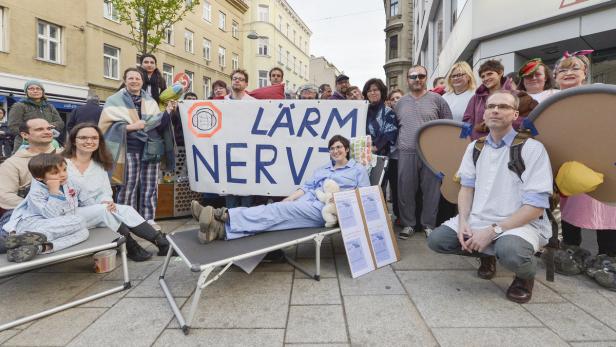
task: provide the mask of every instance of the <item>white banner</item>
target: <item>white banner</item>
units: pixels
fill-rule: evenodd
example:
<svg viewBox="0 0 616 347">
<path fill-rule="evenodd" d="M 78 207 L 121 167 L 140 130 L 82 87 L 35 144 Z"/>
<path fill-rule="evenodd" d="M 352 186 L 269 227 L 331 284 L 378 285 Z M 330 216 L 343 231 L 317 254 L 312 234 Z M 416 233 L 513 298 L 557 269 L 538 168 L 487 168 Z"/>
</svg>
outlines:
<svg viewBox="0 0 616 347">
<path fill-rule="evenodd" d="M 249 101 L 225 100 L 181 101 L 179 105 L 185 141 L 189 181 L 193 191 L 223 194 L 287 196 L 312 175 L 315 169 L 325 164 L 329 160 L 328 141 L 332 136 L 339 134 L 347 138 L 365 134 L 368 103 L 363 101 L 311 100 L 254 100 Z"/>
</svg>

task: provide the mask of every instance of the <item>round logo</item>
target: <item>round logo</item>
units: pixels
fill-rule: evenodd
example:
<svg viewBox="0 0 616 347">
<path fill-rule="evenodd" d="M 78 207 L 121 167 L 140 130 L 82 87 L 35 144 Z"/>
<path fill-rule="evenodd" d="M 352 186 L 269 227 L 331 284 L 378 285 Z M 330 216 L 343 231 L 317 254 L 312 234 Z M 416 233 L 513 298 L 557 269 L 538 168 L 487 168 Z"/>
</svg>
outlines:
<svg viewBox="0 0 616 347">
<path fill-rule="evenodd" d="M 202 131 L 209 131 L 213 129 L 217 126 L 218 121 L 216 115 L 214 111 L 208 107 L 198 108 L 194 113 L 192 117 L 192 125 L 196 128 Z"/>
</svg>

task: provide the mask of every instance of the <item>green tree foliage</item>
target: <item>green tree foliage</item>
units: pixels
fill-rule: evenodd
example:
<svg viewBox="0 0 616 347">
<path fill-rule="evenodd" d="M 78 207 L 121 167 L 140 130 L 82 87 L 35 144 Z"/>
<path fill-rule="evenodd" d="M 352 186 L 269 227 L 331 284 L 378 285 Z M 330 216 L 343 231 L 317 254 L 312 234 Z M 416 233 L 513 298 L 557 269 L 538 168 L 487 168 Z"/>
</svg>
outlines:
<svg viewBox="0 0 616 347">
<path fill-rule="evenodd" d="M 109 0 L 112 4 L 117 13 L 119 21 L 130 27 L 130 34 L 134 40 L 133 43 L 137 48 L 140 54 L 151 53 L 156 49 L 165 38 L 167 29 L 183 18 L 199 4 L 200 0 Z"/>
</svg>

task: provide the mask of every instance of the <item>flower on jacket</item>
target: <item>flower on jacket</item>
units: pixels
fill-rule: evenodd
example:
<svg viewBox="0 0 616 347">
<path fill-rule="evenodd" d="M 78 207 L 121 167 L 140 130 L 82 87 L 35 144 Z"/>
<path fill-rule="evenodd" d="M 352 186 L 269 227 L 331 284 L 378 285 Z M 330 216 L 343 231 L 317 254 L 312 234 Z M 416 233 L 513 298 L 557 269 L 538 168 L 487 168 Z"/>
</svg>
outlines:
<svg viewBox="0 0 616 347">
<path fill-rule="evenodd" d="M 68 191 L 70 197 L 75 197 L 76 193 L 74 189 L 73 188 L 69 188 Z"/>
</svg>

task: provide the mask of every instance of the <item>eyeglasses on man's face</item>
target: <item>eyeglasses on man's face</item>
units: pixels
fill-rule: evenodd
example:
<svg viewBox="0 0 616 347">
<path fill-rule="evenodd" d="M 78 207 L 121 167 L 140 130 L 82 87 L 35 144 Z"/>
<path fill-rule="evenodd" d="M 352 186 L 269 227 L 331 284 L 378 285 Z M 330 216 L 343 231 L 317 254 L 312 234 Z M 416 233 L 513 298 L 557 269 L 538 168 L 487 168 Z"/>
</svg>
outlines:
<svg viewBox="0 0 616 347">
<path fill-rule="evenodd" d="M 487 104 L 486 109 L 491 110 L 499 109 L 500 110 L 515 110 L 515 107 L 507 104 Z"/>
<path fill-rule="evenodd" d="M 235 76 L 237 77 L 232 77 L 233 82 L 234 81 L 238 81 L 243 82 L 246 80 L 244 77 L 239 77 Z"/>
<path fill-rule="evenodd" d="M 408 78 L 412 80 L 416 80 L 417 79 L 422 80 L 426 78 L 428 76 L 425 74 L 412 74 L 408 75 Z"/>
</svg>

